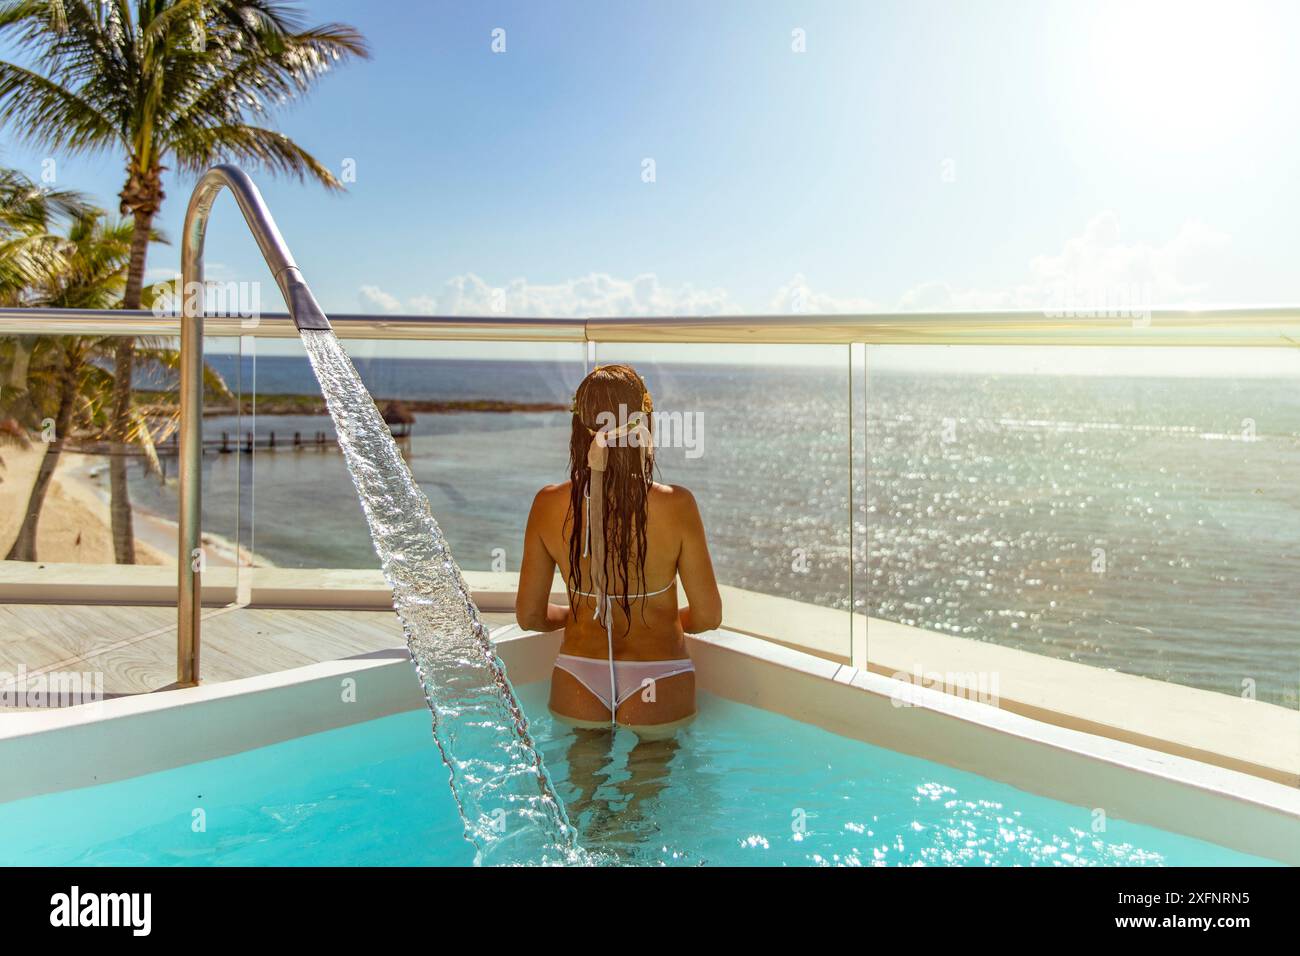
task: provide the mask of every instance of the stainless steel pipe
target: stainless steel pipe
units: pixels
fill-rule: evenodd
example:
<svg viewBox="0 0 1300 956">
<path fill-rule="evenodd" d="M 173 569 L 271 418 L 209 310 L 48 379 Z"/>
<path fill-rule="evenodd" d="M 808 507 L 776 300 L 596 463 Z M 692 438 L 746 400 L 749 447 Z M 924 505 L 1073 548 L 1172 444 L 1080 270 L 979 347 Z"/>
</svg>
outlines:
<svg viewBox="0 0 1300 956">
<path fill-rule="evenodd" d="M 280 290 L 296 329 L 330 330 L 330 326 L 295 263 L 257 187 L 246 173 L 233 165 L 219 165 L 206 172 L 193 190 L 184 221 L 181 250 L 180 384 L 178 582 L 177 685 L 194 686 L 200 681 L 201 618 L 201 580 L 205 562 L 201 539 L 201 474 L 203 402 L 204 246 L 207 223 L 214 201 L 224 188 L 232 193 Z"/>
</svg>

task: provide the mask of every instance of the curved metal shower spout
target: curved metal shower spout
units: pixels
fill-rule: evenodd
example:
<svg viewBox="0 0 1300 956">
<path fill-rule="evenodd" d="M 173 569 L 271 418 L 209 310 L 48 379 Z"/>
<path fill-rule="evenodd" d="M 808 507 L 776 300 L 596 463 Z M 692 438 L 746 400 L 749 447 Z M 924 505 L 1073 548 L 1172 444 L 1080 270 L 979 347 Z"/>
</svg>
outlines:
<svg viewBox="0 0 1300 956">
<path fill-rule="evenodd" d="M 303 278 L 254 182 L 244 171 L 233 165 L 218 165 L 204 174 L 192 193 L 184 221 L 181 251 L 182 262 L 180 375 L 178 583 L 178 634 L 177 685 L 190 686 L 199 683 L 201 630 L 201 575 L 205 564 L 201 544 L 201 474 L 203 382 L 204 243 L 207 223 L 213 204 L 223 188 L 231 191 L 279 288 L 297 329 L 330 330 L 331 326 Z"/>
</svg>

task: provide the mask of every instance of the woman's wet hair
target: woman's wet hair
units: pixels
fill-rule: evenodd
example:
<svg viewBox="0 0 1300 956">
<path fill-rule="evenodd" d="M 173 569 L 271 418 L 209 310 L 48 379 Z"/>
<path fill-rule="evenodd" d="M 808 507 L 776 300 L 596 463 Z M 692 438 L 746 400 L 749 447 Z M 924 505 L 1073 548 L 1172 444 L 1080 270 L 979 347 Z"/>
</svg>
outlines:
<svg viewBox="0 0 1300 956">
<path fill-rule="evenodd" d="M 586 502 L 592 478 L 587 456 L 596 431 L 609 431 L 622 425 L 636 412 L 644 413 L 646 427 L 650 429 L 653 409 L 651 396 L 639 374 L 628 365 L 597 366 L 579 385 L 573 402 L 570 444 L 570 507 L 566 523 L 570 529 L 568 589 L 571 606 L 576 606 L 574 593 L 584 589 L 582 564 L 586 532 Z M 646 534 L 647 504 L 653 476 L 653 443 L 645 451 L 626 442 L 610 444 L 603 480 L 603 527 L 606 539 L 604 580 L 609 593 L 621 595 L 616 601 L 630 617 L 631 591 L 645 589 L 644 571 L 647 543 Z"/>
</svg>

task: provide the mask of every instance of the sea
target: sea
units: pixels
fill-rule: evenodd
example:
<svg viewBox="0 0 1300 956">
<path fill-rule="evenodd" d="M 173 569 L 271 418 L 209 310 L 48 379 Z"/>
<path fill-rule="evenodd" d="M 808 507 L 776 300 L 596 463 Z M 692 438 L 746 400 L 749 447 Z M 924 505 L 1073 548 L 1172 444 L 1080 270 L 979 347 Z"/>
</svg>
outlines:
<svg viewBox="0 0 1300 956">
<path fill-rule="evenodd" d="M 1293 379 L 951 371 L 934 369 L 659 361 L 639 364 L 672 439 L 657 451 L 657 479 L 689 488 L 699 501 L 720 583 L 1063 659 L 1296 708 L 1300 702 L 1300 381 Z M 304 437 L 307 449 L 204 456 L 204 529 L 240 543 L 268 564 L 291 567 L 378 567 L 359 505 L 336 445 L 314 446 L 316 433 L 334 436 L 327 415 L 207 418 L 204 436 Z M 461 566 L 470 570 L 518 570 L 528 506 L 540 486 L 567 479 L 568 412 L 419 413 L 405 451 Z M 585 370 L 581 361 L 442 359 L 353 356 L 366 385 L 377 399 L 494 400 L 567 405 Z M 210 366 L 247 396 L 318 392 L 305 356 L 212 355 Z M 175 514 L 175 482 L 134 475 L 133 500 L 161 514 Z"/>
</svg>

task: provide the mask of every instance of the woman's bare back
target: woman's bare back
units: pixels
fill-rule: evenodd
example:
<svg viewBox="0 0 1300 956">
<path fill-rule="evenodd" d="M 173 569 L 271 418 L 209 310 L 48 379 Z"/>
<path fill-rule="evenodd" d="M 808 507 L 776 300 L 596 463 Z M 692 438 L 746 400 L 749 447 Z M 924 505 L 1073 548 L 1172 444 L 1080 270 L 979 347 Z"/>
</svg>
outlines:
<svg viewBox="0 0 1300 956">
<path fill-rule="evenodd" d="M 516 610 L 521 627 L 538 630 L 565 629 L 560 654 L 605 662 L 611 646 L 615 661 L 672 661 L 688 658 L 684 634 L 712 629 L 721 623 L 721 605 L 697 505 L 689 490 L 654 482 L 646 499 L 646 550 L 644 570 L 639 574 L 632 560 L 627 587 L 631 614 L 625 613 L 618 595 L 625 593 L 621 581 L 606 582 L 612 599 L 608 626 L 597 619 L 595 597 L 575 594 L 573 607 L 548 602 L 556 569 L 568 581 L 572 527 L 570 483 L 545 486 L 536 496 L 529 516 Z M 689 716 L 694 710 L 694 674 L 686 673 L 657 681 L 651 693 L 633 695 L 617 706 L 618 722 L 632 724 L 666 724 Z M 553 676 L 551 706 L 558 714 L 580 721 L 609 722 L 609 708 L 568 671 L 558 668 Z M 582 563 L 582 591 L 590 591 L 592 579 L 588 559 Z M 679 606 L 677 581 L 687 600 L 686 606 Z"/>
</svg>

